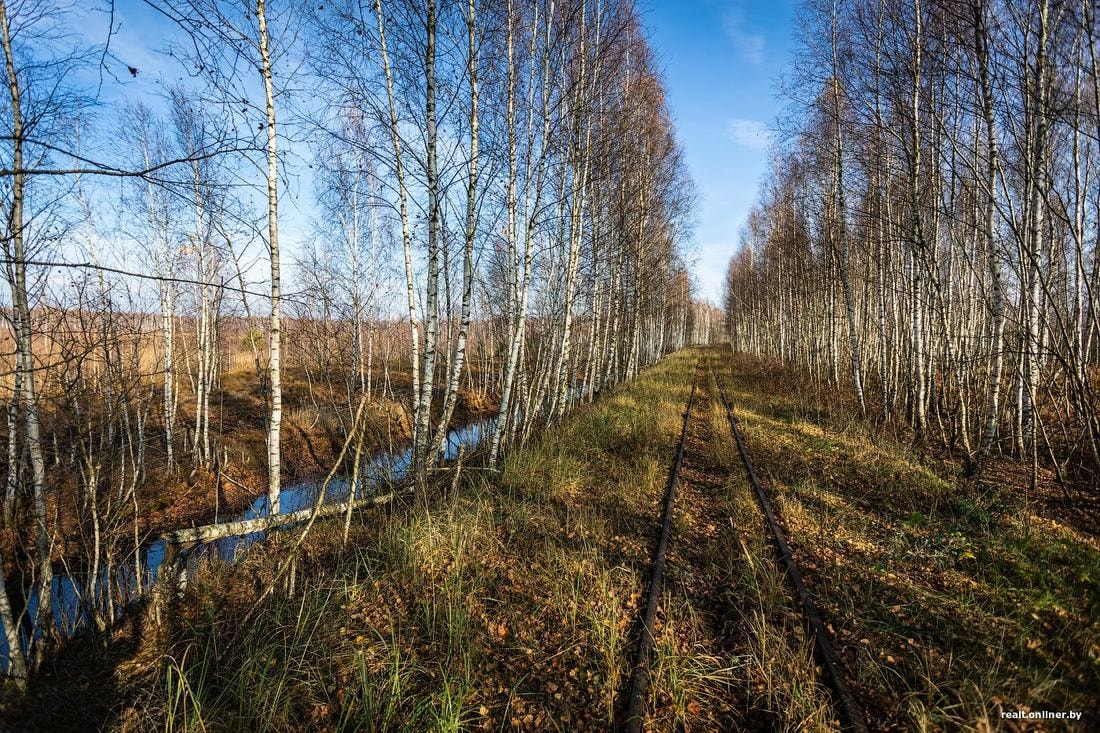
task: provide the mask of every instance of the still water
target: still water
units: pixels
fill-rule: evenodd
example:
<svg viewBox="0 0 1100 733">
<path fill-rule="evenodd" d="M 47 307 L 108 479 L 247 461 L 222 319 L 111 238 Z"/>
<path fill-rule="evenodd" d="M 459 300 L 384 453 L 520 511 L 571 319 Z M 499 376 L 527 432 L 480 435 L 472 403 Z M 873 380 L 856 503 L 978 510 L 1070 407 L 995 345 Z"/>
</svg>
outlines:
<svg viewBox="0 0 1100 733">
<path fill-rule="evenodd" d="M 131 560 L 101 571 L 95 585 L 95 600 L 87 598 L 90 588 L 88 573 L 58 573 L 53 577 L 51 606 L 55 625 L 62 638 L 73 638 L 84 632 L 92 622 L 91 607 L 105 608 L 108 593 L 113 600 L 116 616 L 121 616 L 127 606 L 149 592 L 169 549 L 165 539 L 156 539 L 140 548 L 138 566 Z M 355 497 L 350 497 L 352 482 L 349 477 L 334 478 L 327 487 L 321 504 L 338 504 L 353 498 L 367 498 L 404 478 L 411 462 L 412 448 L 375 453 L 365 467 Z M 296 525 L 288 524 L 267 530 L 223 538 L 191 546 L 179 561 L 189 574 L 200 563 L 214 558 L 231 562 L 250 546 L 265 539 L 268 533 L 283 530 Z M 454 460 L 461 449 L 468 452 L 492 434 L 496 421 L 495 416 L 449 432 L 444 460 Z M 280 491 L 279 514 L 287 514 L 314 507 L 323 481 L 290 484 Z M 270 515 L 267 495 L 255 499 L 247 510 L 223 521 L 249 520 Z M 0 634 L 0 672 L 6 672 L 9 663 L 7 634 Z M 24 621 L 33 617 L 37 610 L 38 594 L 34 591 L 28 601 Z M 29 629 L 23 628 L 20 641 L 26 649 Z"/>
</svg>

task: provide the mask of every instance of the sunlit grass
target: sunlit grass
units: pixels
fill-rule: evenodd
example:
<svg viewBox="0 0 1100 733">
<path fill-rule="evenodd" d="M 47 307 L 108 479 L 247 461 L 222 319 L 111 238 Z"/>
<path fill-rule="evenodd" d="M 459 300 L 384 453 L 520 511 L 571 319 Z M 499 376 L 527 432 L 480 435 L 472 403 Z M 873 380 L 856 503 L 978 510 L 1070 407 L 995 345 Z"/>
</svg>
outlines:
<svg viewBox="0 0 1100 733">
<path fill-rule="evenodd" d="M 827 616 L 837 625 L 842 644 L 855 654 L 857 686 L 872 693 L 874 720 L 926 730 L 1000 726 L 1000 709 L 1096 710 L 1094 691 L 1100 688 L 1097 549 L 1070 531 L 1029 515 L 1007 487 L 985 484 L 980 491 L 962 484 L 947 465 L 915 456 L 907 445 L 858 422 L 836 409 L 779 391 L 761 390 L 750 363 L 734 360 L 725 374 L 746 438 L 787 525 L 800 560 L 808 564 Z M 1029 529 L 1042 523 L 1042 533 Z"/>
<path fill-rule="evenodd" d="M 507 457 L 501 472 L 467 470 L 456 486 L 387 513 L 365 514 L 355 523 L 346 549 L 322 527 L 310 545 L 294 592 L 279 591 L 241 621 L 284 548 L 277 541 L 250 554 L 241 565 L 208 567 L 193 578 L 150 674 L 123 681 L 131 702 L 116 727 L 133 729 L 534 730 L 604 730 L 614 725 L 628 677 L 664 490 L 697 356 L 712 358 L 732 398 L 753 456 L 873 729 L 997 729 L 1002 709 L 1094 709 L 1100 656 L 1097 607 L 1100 555 L 1069 529 L 1027 517 L 1004 489 L 962 487 L 943 465 L 913 456 L 906 446 L 839 412 L 768 386 L 728 353 L 697 351 L 671 357 L 632 383 L 587 406 Z M 711 385 L 703 385 L 694 415 L 697 425 L 676 508 L 646 711 L 653 729 L 771 728 L 790 731 L 837 729 L 836 712 L 726 424 Z"/>
<path fill-rule="evenodd" d="M 678 355 L 609 395 L 509 455 L 500 474 L 467 471 L 455 492 L 388 515 L 371 515 L 353 527 L 349 548 L 341 551 L 319 535 L 294 594 L 275 593 L 241 626 L 241 615 L 280 549 L 261 547 L 239 567 L 202 570 L 179 609 L 185 622 L 167 643 L 163 680 L 142 683 L 139 706 L 148 713 L 137 727 L 285 729 L 319 727 L 348 730 L 460 730 L 485 726 L 571 730 L 609 725 L 632 657 L 631 624 L 648 566 L 648 535 L 659 505 L 693 360 Z"/>
</svg>

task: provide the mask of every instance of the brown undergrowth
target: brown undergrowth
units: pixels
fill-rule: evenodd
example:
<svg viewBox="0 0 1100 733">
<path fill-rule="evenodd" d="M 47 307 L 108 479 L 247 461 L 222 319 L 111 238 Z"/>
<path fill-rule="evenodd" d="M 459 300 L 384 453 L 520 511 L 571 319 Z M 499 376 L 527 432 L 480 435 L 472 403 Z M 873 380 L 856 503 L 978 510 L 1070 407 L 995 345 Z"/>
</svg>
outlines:
<svg viewBox="0 0 1100 733">
<path fill-rule="evenodd" d="M 728 356 L 724 381 L 751 451 L 787 527 L 794 552 L 830 624 L 858 693 L 877 729 L 950 730 L 1059 730 L 1068 725 L 1054 721 L 1022 724 L 1001 715 L 1021 711 L 1079 711 L 1086 716 L 1079 729 L 1091 729 L 1100 719 L 1096 691 L 1100 689 L 1100 551 L 1087 523 L 1051 510 L 1051 504 L 1026 497 L 1027 468 L 1003 459 L 976 484 L 962 480 L 958 463 L 920 455 L 910 446 L 856 419 L 835 400 L 815 399 L 811 390 L 789 390 L 797 381 L 790 375 L 750 357 Z"/>
<path fill-rule="evenodd" d="M 365 513 L 355 523 L 346 549 L 331 524 L 315 530 L 292 591 L 285 587 L 243 618 L 285 549 L 285 537 L 261 547 L 234 566 L 215 565 L 198 572 L 158 633 L 146 628 L 141 650 L 111 668 L 113 703 L 101 724 L 117 729 L 323 729 L 446 730 L 491 728 L 603 730 L 610 722 L 632 654 L 630 632 L 649 559 L 649 545 L 689 384 L 690 357 L 672 357 L 627 387 L 606 396 L 509 456 L 500 474 L 469 466 L 458 481 L 393 511 Z M 59 711 L 37 709 L 48 719 Z"/>
<path fill-rule="evenodd" d="M 150 433 L 138 495 L 138 535 L 145 538 L 167 530 L 226 519 L 244 510 L 267 489 L 266 433 L 267 407 L 253 370 L 242 367 L 225 375 L 211 397 L 211 424 L 214 464 L 206 467 L 193 465 L 190 450 L 193 397 L 181 396 L 178 418 L 175 467 L 169 469 L 162 435 L 155 430 Z M 330 404 L 347 396 L 326 396 L 322 385 L 311 384 L 301 370 L 290 368 L 284 375 L 284 412 L 281 443 L 283 484 L 320 480 L 329 472 L 339 453 L 348 428 Z M 56 445 L 46 454 L 50 500 L 58 505 L 57 556 L 65 558 L 71 567 L 80 564 L 90 530 L 79 523 L 85 498 L 77 486 L 78 473 L 61 462 L 66 450 Z M 386 398 L 374 398 L 366 413 L 364 437 L 365 454 L 405 447 L 411 438 L 411 422 L 402 403 L 409 378 L 402 374 L 392 385 Z M 450 424 L 454 428 L 474 422 L 495 413 L 496 403 L 489 395 L 462 389 Z M 115 531 L 122 547 L 132 548 L 134 530 L 130 508 L 127 504 L 108 531 Z M 9 560 L 16 554 L 10 551 L 18 545 L 33 547 L 33 536 L 17 538 L 9 531 L 0 533 L 0 544 Z M 46 414 L 46 429 L 59 434 L 69 434 L 64 415 Z M 30 516 L 15 525 L 33 528 Z M 6 440 L 4 424 L 0 424 L 0 441 Z"/>
<path fill-rule="evenodd" d="M 499 474 L 472 463 L 409 504 L 357 515 L 346 546 L 338 523 L 317 525 L 294 571 L 274 595 L 255 603 L 294 539 L 290 532 L 256 548 L 235 565 L 210 565 L 195 574 L 159 629 L 135 623 L 123 644 L 92 652 L 39 681 L 25 698 L 5 701 L 0 720 L 48 728 L 76 720 L 115 730 L 608 730 L 620 714 L 667 478 L 696 361 L 710 361 L 727 391 L 811 590 L 818 599 L 855 692 L 875 730 L 1012 730 L 1000 710 L 1078 710 L 1096 716 L 1098 557 L 1093 541 L 1061 523 L 1039 517 L 988 478 L 981 487 L 959 485 L 948 465 L 916 459 L 906 446 L 830 406 L 782 390 L 782 376 L 721 349 L 697 349 L 672 356 L 510 454 Z M 837 730 L 837 718 L 719 406 L 715 383 L 701 381 L 676 506 L 647 705 L 649 730 Z"/>
</svg>

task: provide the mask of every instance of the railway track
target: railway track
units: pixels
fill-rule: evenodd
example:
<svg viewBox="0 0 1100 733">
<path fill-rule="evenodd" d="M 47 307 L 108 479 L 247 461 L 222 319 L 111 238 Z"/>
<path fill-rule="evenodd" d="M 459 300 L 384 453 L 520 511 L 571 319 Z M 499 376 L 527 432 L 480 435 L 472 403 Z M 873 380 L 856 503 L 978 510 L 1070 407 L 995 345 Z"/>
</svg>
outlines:
<svg viewBox="0 0 1100 733">
<path fill-rule="evenodd" d="M 646 609 L 643 617 L 629 693 L 626 716 L 622 726 L 623 733 L 637 733 L 641 730 L 645 712 L 645 696 L 648 688 L 650 660 L 654 639 L 653 632 L 663 579 L 663 575 L 671 525 L 675 494 L 686 445 L 691 414 L 699 378 L 700 365 L 697 361 L 690 393 L 683 419 L 682 429 L 666 492 L 662 526 L 652 566 Z"/>
<path fill-rule="evenodd" d="M 784 532 L 762 487 L 726 393 L 717 375 L 708 365 L 707 372 L 716 387 L 747 475 L 767 524 L 779 557 L 801 608 L 806 628 L 814 640 L 815 653 L 822 666 L 824 680 L 833 692 L 844 729 L 858 733 L 868 732 L 863 712 L 852 694 L 834 651 L 820 611 L 806 587 L 799 569 L 792 555 Z M 641 625 L 621 730 L 625 733 L 641 732 L 645 716 L 645 701 L 650 679 L 650 661 L 655 640 L 654 627 L 661 593 L 677 486 L 683 461 L 702 365 L 697 362 L 682 424 L 681 433 L 666 490 L 661 528 L 653 558 L 646 603 Z"/>
<path fill-rule="evenodd" d="M 852 694 L 834 650 L 820 611 L 804 583 L 801 572 L 791 553 L 785 534 L 762 487 L 726 393 L 717 375 L 712 372 L 713 377 L 741 458 L 749 480 L 765 518 L 787 576 L 794 589 L 807 629 L 813 638 L 816 655 L 823 668 L 825 680 L 834 693 L 845 728 L 856 733 L 866 733 L 868 730 L 862 710 Z"/>
</svg>

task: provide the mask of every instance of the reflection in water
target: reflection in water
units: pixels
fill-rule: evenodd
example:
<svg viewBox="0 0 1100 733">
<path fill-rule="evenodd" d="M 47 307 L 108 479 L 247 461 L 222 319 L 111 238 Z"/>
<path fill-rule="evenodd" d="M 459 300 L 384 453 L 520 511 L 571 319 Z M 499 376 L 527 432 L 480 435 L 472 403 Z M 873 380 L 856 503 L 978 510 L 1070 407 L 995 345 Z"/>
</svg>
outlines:
<svg viewBox="0 0 1100 733">
<path fill-rule="evenodd" d="M 86 598 L 90 588 L 88 573 L 55 574 L 52 587 L 52 616 L 57 629 L 62 638 L 72 638 L 82 633 L 92 621 L 91 608 L 109 609 L 108 603 L 113 601 L 114 616 L 119 618 L 127 606 L 149 592 L 170 549 L 164 539 L 158 539 L 143 546 L 139 553 L 139 566 L 135 567 L 133 560 L 100 571 L 95 584 L 95 599 Z M 357 495 L 349 497 L 352 483 L 348 477 L 335 478 L 328 486 L 321 504 L 336 504 L 352 499 L 366 498 L 404 477 L 411 463 L 412 448 L 375 454 L 364 468 Z M 189 547 L 184 557 L 178 559 L 188 575 L 199 563 L 214 558 L 230 562 L 249 546 L 265 539 L 268 531 L 279 531 L 295 525 L 287 524 L 270 530 L 223 538 Z M 444 460 L 454 460 L 462 449 L 469 451 L 491 434 L 497 420 L 493 417 L 449 432 Z M 287 514 L 313 507 L 317 503 L 321 482 L 288 485 L 280 491 L 280 514 Z M 269 515 L 268 499 L 265 495 L 255 499 L 247 510 L 225 521 L 235 521 L 259 518 Z M 28 640 L 30 620 L 37 612 L 38 594 L 36 589 L 28 600 L 21 636 L 24 648 Z M 9 664 L 7 634 L 0 633 L 0 672 L 6 672 Z"/>
<path fill-rule="evenodd" d="M 165 540 L 158 539 L 140 548 L 137 568 L 132 560 L 101 570 L 95 584 L 95 599 L 86 598 L 90 585 L 87 573 L 61 573 L 54 576 L 52 588 L 52 616 L 57 629 L 62 638 L 73 638 L 83 632 L 92 621 L 91 608 L 112 609 L 115 618 L 121 617 L 126 607 L 150 591 L 165 557 L 172 554 Z M 348 477 L 334 479 L 327 488 L 322 504 L 337 504 L 352 499 L 368 498 L 387 486 L 404 478 L 411 462 L 412 448 L 375 454 L 364 468 L 356 497 L 350 497 L 351 483 Z M 184 556 L 174 558 L 189 575 L 199 563 L 214 558 L 230 562 L 249 546 L 265 539 L 268 531 L 279 531 L 296 525 L 288 524 L 268 530 L 221 538 L 189 547 Z M 449 432 L 444 460 L 455 460 L 460 450 L 469 451 L 491 435 L 497 420 L 493 417 Z M 287 486 L 280 491 L 280 514 L 287 514 L 314 507 L 322 483 L 311 482 Z M 266 495 L 256 498 L 249 509 L 238 515 L 228 518 L 227 522 L 260 518 L 269 515 L 268 501 Z M 22 644 L 26 647 L 31 619 L 37 611 L 38 595 L 35 589 L 28 601 L 21 632 Z M 0 633 L 0 672 L 6 672 L 8 665 L 8 646 L 6 634 Z M 583 397 L 584 388 L 578 384 L 567 391 L 567 405 Z"/>
</svg>

